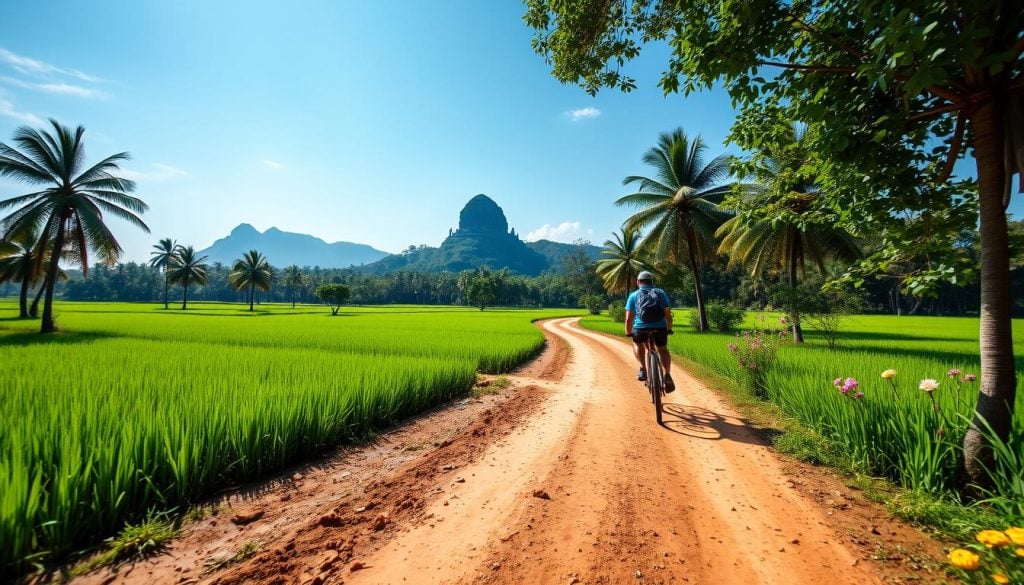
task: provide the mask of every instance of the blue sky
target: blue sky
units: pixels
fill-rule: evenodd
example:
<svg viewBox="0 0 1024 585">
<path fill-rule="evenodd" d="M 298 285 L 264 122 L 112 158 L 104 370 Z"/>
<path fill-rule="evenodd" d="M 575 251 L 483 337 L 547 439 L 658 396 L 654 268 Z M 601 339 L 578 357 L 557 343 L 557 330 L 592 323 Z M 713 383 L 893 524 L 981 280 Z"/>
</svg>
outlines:
<svg viewBox="0 0 1024 585">
<path fill-rule="evenodd" d="M 608 90 L 593 98 L 577 87 L 561 85 L 530 47 L 531 32 L 523 23 L 520 1 L 360 2 L 313 0 L 298 3 L 184 0 L 172 2 L 38 0 L 6 3 L 0 26 L 0 141 L 8 142 L 17 127 L 54 117 L 66 125 L 84 125 L 90 161 L 123 150 L 133 154 L 124 174 L 138 181 L 138 195 L 149 204 L 150 235 L 121 223 L 115 227 L 129 260 L 144 260 L 157 239 L 168 236 L 201 249 L 242 223 L 313 234 L 328 241 L 354 241 L 394 253 L 410 245 L 437 245 L 457 223 L 459 209 L 476 193 L 486 193 L 502 206 L 511 225 L 526 239 L 589 240 L 600 245 L 630 212 L 611 203 L 626 192 L 621 178 L 647 171 L 640 158 L 661 133 L 681 125 L 689 134 L 701 133 L 715 154 L 737 150 L 722 144 L 734 117 L 728 98 L 718 91 L 688 97 L 663 95 L 655 84 L 666 61 L 666 48 L 650 47 L 628 70 L 640 83 L 631 95 Z M 23 193 L 24 186 L 0 181 L 0 198 Z"/>
</svg>

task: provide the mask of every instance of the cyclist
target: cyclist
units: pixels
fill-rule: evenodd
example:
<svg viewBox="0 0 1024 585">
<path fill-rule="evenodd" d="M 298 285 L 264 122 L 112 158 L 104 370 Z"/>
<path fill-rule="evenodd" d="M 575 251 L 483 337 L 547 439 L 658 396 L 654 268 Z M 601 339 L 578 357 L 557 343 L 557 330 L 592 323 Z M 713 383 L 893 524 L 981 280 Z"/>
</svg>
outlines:
<svg viewBox="0 0 1024 585">
<path fill-rule="evenodd" d="M 642 332 L 653 337 L 665 371 L 665 392 L 670 393 L 676 389 L 670 374 L 671 360 L 667 347 L 667 335 L 671 332 L 673 320 L 670 301 L 668 295 L 662 289 L 653 287 L 653 275 L 647 271 L 641 271 L 637 278 L 638 290 L 631 293 L 626 302 L 625 334 L 633 338 L 635 356 L 641 366 L 636 379 L 643 381 L 647 379 L 647 373 L 645 368 L 646 358 L 646 348 L 643 342 L 644 337 L 637 334 Z"/>
</svg>

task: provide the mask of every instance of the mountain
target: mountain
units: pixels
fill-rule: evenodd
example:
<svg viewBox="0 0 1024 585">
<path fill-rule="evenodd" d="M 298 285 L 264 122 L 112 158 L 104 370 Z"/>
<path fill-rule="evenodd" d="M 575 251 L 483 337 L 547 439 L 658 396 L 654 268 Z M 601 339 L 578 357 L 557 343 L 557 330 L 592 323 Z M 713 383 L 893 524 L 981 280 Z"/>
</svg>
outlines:
<svg viewBox="0 0 1024 585">
<path fill-rule="evenodd" d="M 480 194 L 472 198 L 460 212 L 458 230 L 449 230 L 449 235 L 438 248 L 425 247 L 413 248 L 361 267 L 361 271 L 377 274 L 383 274 L 400 270 L 423 272 L 458 272 L 485 266 L 495 269 L 507 268 L 512 272 L 525 275 L 536 276 L 548 269 L 560 267 L 562 257 L 576 250 L 576 245 L 552 242 L 544 240 L 528 243 L 521 241 L 514 229 L 510 229 L 502 209 L 488 196 Z M 589 256 L 596 259 L 601 250 L 595 246 L 587 246 L 586 250 Z"/>
<path fill-rule="evenodd" d="M 342 268 L 374 262 L 388 256 L 388 253 L 373 248 L 367 245 L 347 242 L 328 243 L 321 239 L 310 235 L 286 232 L 273 227 L 262 233 L 249 224 L 243 223 L 233 229 L 227 237 L 218 240 L 198 254 L 208 256 L 208 262 L 220 262 L 226 264 L 231 264 L 241 257 L 244 253 L 254 249 L 262 253 L 274 267 L 285 267 L 294 264 L 300 266 L 319 266 L 325 268 Z"/>
</svg>

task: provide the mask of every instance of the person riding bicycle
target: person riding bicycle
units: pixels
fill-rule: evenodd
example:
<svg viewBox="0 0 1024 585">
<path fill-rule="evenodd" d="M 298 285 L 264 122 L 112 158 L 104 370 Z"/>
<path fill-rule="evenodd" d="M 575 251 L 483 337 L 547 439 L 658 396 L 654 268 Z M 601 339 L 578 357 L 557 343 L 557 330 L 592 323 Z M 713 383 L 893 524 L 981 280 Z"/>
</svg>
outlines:
<svg viewBox="0 0 1024 585">
<path fill-rule="evenodd" d="M 635 356 L 641 366 L 636 379 L 643 381 L 647 379 L 647 373 L 645 368 L 646 358 L 646 347 L 643 342 L 647 335 L 652 336 L 659 353 L 665 372 L 664 380 L 666 393 L 674 392 L 675 386 L 670 374 L 671 360 L 667 347 L 667 336 L 672 330 L 673 319 L 669 297 L 662 289 L 653 287 L 653 275 L 647 271 L 641 271 L 637 278 L 638 289 L 629 295 L 626 303 L 625 334 L 633 338 Z"/>
</svg>

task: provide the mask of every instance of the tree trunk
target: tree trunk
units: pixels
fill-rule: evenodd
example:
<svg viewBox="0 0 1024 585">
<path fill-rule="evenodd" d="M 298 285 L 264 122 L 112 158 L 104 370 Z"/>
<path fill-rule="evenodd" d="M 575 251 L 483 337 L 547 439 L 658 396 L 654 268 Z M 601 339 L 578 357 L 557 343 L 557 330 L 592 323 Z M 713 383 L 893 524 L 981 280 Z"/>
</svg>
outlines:
<svg viewBox="0 0 1024 585">
<path fill-rule="evenodd" d="M 687 238 L 689 262 L 691 270 L 693 274 L 695 286 L 695 294 L 699 320 L 699 331 L 703 332 L 708 330 L 708 324 L 701 283 L 695 248 L 696 244 L 692 233 L 687 230 Z"/>
<path fill-rule="evenodd" d="M 37 292 L 33 301 L 29 309 L 29 315 L 32 319 L 38 317 L 38 310 L 39 304 L 45 290 L 45 282 Z"/>
<path fill-rule="evenodd" d="M 188 288 L 187 284 L 183 286 L 183 301 L 182 305 L 181 310 L 186 310 L 187 306 L 187 294 Z"/>
<path fill-rule="evenodd" d="M 29 318 L 28 305 L 28 293 L 30 286 L 29 278 L 23 278 L 21 283 L 19 299 L 19 305 L 20 313 L 19 318 Z"/>
<path fill-rule="evenodd" d="M 43 311 L 41 329 L 41 333 L 51 333 L 56 331 L 56 328 L 53 317 L 53 299 L 56 281 L 59 270 L 59 264 L 64 243 L 65 227 L 67 219 L 62 211 L 53 245 L 53 249 L 51 253 L 51 261 L 47 273 L 45 284 L 44 306 Z"/>
<path fill-rule="evenodd" d="M 792 327 L 793 339 L 795 343 L 804 343 L 800 321 L 800 316 L 798 308 L 797 289 L 798 282 L 797 275 L 798 260 L 800 253 L 800 241 L 799 234 L 791 234 L 791 241 L 788 273 L 791 301 L 791 317 L 793 321 Z"/>
<path fill-rule="evenodd" d="M 978 179 L 981 251 L 980 340 L 981 374 L 979 393 L 975 416 L 964 440 L 965 469 L 973 482 L 987 483 L 985 468 L 993 469 L 993 452 L 982 433 L 987 424 L 1002 441 L 1010 435 L 1016 391 L 1011 322 L 1011 300 L 1007 220 L 1003 199 L 1005 186 L 1003 109 L 997 100 L 989 100 L 971 116 Z"/>
<path fill-rule="evenodd" d="M 165 275 L 165 310 L 167 310 L 169 305 L 169 280 L 166 268 L 164 269 Z"/>
<path fill-rule="evenodd" d="M 249 308 L 250 312 L 253 312 L 254 308 L 253 309 L 254 297 L 254 284 L 250 284 L 249 297 Z"/>
</svg>

